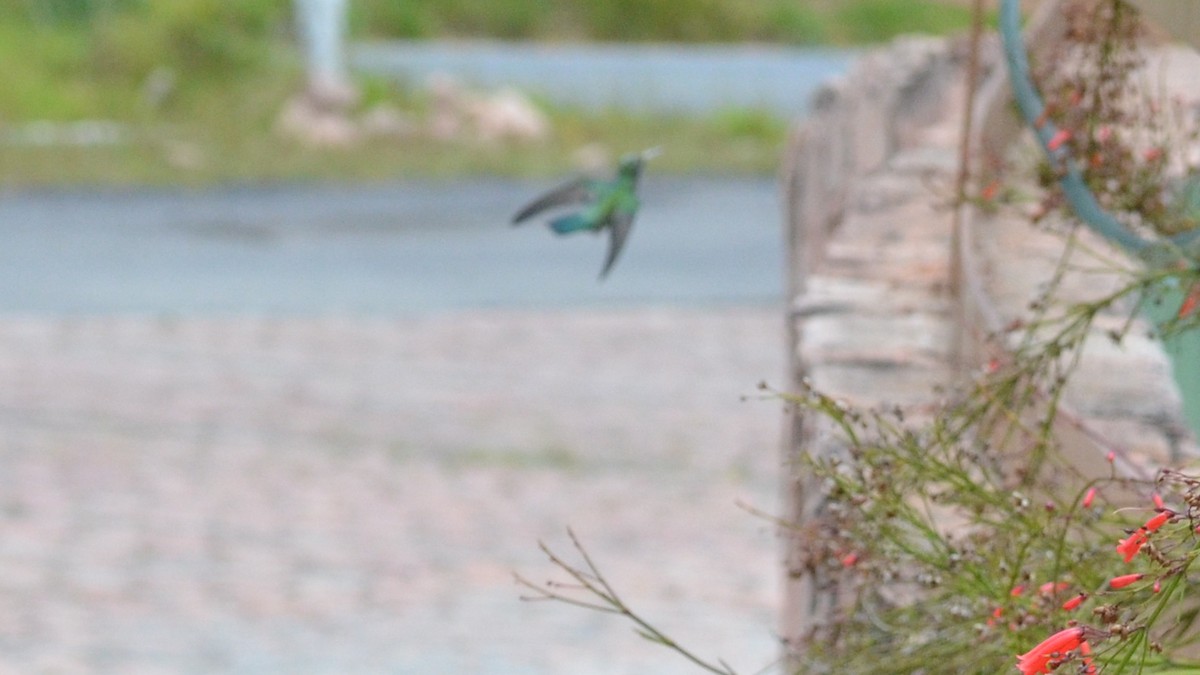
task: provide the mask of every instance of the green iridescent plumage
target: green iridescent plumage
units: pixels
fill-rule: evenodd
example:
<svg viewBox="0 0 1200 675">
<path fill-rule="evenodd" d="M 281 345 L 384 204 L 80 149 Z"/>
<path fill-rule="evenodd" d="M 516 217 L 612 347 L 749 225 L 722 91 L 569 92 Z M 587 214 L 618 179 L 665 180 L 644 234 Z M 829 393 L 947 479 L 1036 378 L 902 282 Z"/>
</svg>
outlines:
<svg viewBox="0 0 1200 675">
<path fill-rule="evenodd" d="M 599 233 L 607 229 L 609 233 L 609 249 L 600 275 L 603 279 L 612 268 L 626 241 L 640 203 L 636 194 L 637 185 L 644 163 L 659 153 L 657 148 L 622 158 L 615 177 L 610 180 L 600 180 L 582 177 L 566 182 L 529 203 L 514 216 L 512 223 L 517 225 L 546 210 L 566 205 L 587 204 L 582 210 L 552 219 L 547 224 L 556 234 L 563 235 L 584 231 Z"/>
</svg>

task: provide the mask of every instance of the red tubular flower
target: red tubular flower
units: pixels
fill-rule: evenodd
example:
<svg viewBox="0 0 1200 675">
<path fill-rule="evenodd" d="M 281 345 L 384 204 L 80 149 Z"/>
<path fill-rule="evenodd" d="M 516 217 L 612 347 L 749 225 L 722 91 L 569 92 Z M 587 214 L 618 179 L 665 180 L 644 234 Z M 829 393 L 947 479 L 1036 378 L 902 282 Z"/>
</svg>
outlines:
<svg viewBox="0 0 1200 675">
<path fill-rule="evenodd" d="M 1080 627 L 1072 627 L 1060 631 L 1052 635 L 1026 653 L 1018 656 L 1017 668 L 1025 675 L 1050 674 L 1050 659 L 1059 659 L 1067 653 L 1083 645 L 1084 628 Z"/>
<path fill-rule="evenodd" d="M 1096 495 L 1096 489 L 1093 487 L 1088 490 L 1083 499 L 1082 504 L 1083 508 L 1090 508 L 1093 502 Z"/>
<path fill-rule="evenodd" d="M 1059 129 L 1047 143 L 1047 149 L 1053 152 L 1059 149 L 1066 141 L 1070 139 L 1072 135 L 1070 131 L 1065 129 Z"/>
<path fill-rule="evenodd" d="M 1067 582 L 1044 582 L 1039 588 L 1039 594 L 1044 596 L 1056 594 L 1066 589 L 1071 585 Z"/>
<path fill-rule="evenodd" d="M 1083 673 L 1086 675 L 1094 675 L 1098 672 L 1095 666 L 1091 657 L 1092 651 L 1090 645 L 1086 640 L 1080 643 L 1079 651 L 1084 667 Z"/>
<path fill-rule="evenodd" d="M 1189 316 L 1196 308 L 1200 302 L 1200 298 L 1193 292 L 1186 296 L 1177 313 L 1177 319 L 1183 319 Z"/>
<path fill-rule="evenodd" d="M 1124 562 L 1129 563 L 1136 555 L 1148 540 L 1147 534 L 1145 528 L 1139 528 L 1126 539 L 1120 540 L 1116 548 L 1117 552 L 1123 555 Z"/>
<path fill-rule="evenodd" d="M 840 561 L 841 565 L 845 568 L 849 568 L 854 566 L 858 561 L 858 555 L 852 552 L 843 556 Z"/>
<path fill-rule="evenodd" d="M 1115 458 L 1115 452 L 1113 451 L 1109 451 L 1106 456 L 1106 459 L 1110 464 L 1114 462 Z"/>
<path fill-rule="evenodd" d="M 1025 585 L 1017 585 L 1011 589 L 1010 593 L 1010 597 L 1017 597 L 1023 594 L 1025 590 Z"/>
<path fill-rule="evenodd" d="M 1068 611 L 1072 611 L 1078 608 L 1087 598 L 1087 594 L 1082 592 L 1062 604 L 1062 609 Z"/>
<path fill-rule="evenodd" d="M 1109 584 L 1112 589 L 1120 589 L 1130 585 L 1142 579 L 1146 575 L 1139 573 L 1128 574 L 1115 577 L 1109 580 Z"/>
<path fill-rule="evenodd" d="M 1152 496 L 1152 500 L 1156 508 L 1160 510 L 1165 508 L 1163 499 L 1159 493 L 1155 492 Z"/>
<path fill-rule="evenodd" d="M 1193 282 L 1177 313 L 1177 319 L 1183 319 L 1192 314 L 1200 303 L 1200 282 Z"/>
<path fill-rule="evenodd" d="M 1173 517 L 1174 513 L 1168 510 L 1164 510 L 1149 520 L 1143 525 L 1143 529 L 1149 532 L 1154 532 Z"/>
<path fill-rule="evenodd" d="M 1126 563 L 1130 562 L 1148 540 L 1148 534 L 1155 531 L 1170 520 L 1175 514 L 1169 510 L 1164 510 L 1147 521 L 1144 525 L 1134 532 L 1126 539 L 1120 540 L 1116 548 L 1117 552 L 1122 554 Z"/>
</svg>

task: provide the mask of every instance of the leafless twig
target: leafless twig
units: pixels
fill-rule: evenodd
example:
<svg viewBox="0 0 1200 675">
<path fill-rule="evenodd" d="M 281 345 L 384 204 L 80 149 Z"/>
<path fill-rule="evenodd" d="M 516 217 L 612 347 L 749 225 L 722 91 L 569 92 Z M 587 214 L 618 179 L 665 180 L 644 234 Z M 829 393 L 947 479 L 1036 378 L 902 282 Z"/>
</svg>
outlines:
<svg viewBox="0 0 1200 675">
<path fill-rule="evenodd" d="M 531 601 L 552 600 L 594 611 L 624 616 L 635 624 L 635 632 L 643 638 L 672 650 L 706 671 L 720 675 L 737 675 L 735 671 L 721 659 L 713 663 L 700 658 L 656 628 L 644 618 L 632 610 L 620 597 L 600 571 L 574 532 L 569 527 L 567 532 L 573 546 L 583 561 L 583 565 L 575 565 L 565 560 L 557 554 L 544 542 L 539 542 L 539 547 L 554 565 L 569 575 L 575 583 L 548 582 L 537 584 L 515 574 L 516 581 L 535 594 L 521 596 L 522 600 Z"/>
</svg>

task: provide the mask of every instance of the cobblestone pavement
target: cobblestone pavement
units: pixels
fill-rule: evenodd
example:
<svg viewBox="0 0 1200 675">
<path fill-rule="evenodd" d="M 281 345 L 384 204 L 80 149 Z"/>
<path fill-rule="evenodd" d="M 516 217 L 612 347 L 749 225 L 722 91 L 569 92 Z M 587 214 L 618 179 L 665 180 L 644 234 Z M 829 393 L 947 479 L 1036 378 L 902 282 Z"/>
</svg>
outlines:
<svg viewBox="0 0 1200 675">
<path fill-rule="evenodd" d="M 752 397 L 758 380 L 783 381 L 782 320 L 776 308 L 537 313 L 465 313 L 390 320 L 325 318 L 0 318 L 0 539 L 0 673 L 696 673 L 676 656 L 637 638 L 621 620 L 554 604 L 519 602 L 513 571 L 540 582 L 554 573 L 537 548 L 538 539 L 566 551 L 565 526 L 571 525 L 629 601 L 705 657 L 724 657 L 741 672 L 753 672 L 775 657 L 776 543 L 769 523 L 737 507 L 738 500 L 775 512 L 780 404 Z"/>
</svg>

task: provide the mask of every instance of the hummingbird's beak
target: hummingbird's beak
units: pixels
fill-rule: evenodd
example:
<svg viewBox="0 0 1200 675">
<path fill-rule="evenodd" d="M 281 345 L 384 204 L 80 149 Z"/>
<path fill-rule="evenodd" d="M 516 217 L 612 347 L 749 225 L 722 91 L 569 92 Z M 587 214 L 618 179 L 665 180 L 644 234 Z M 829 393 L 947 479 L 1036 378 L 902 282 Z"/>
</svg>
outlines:
<svg viewBox="0 0 1200 675">
<path fill-rule="evenodd" d="M 662 154 L 663 152 L 662 146 L 655 146 L 645 150 L 641 154 L 641 158 L 644 160 L 650 160 L 655 158 Z"/>
</svg>

